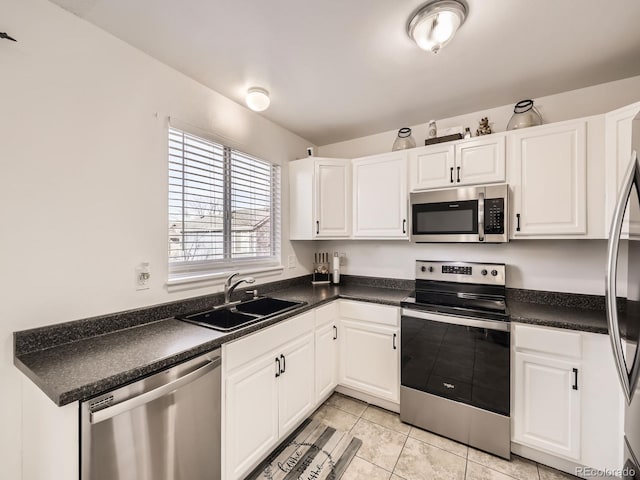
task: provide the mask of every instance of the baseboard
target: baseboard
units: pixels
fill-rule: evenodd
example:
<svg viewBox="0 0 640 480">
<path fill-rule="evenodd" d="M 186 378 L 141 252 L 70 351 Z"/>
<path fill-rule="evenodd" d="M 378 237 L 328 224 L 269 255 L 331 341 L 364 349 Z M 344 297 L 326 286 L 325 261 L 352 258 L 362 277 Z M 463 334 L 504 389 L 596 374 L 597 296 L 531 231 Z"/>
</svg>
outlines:
<svg viewBox="0 0 640 480">
<path fill-rule="evenodd" d="M 562 458 L 513 442 L 511 444 L 511 451 L 515 454 L 553 468 L 581 478 L 593 478 L 578 474 L 576 473 L 585 468 L 585 466 L 570 460 Z M 598 479 L 607 480 L 621 480 L 620 477 L 601 475 L 603 476 L 598 476 Z"/>
<path fill-rule="evenodd" d="M 338 385 L 335 390 L 340 393 L 357 399 L 365 402 L 385 409 L 396 413 L 400 413 L 400 407 L 399 403 L 395 403 L 387 400 L 381 399 L 377 397 L 357 390 L 350 387 L 347 387 L 342 385 Z"/>
</svg>

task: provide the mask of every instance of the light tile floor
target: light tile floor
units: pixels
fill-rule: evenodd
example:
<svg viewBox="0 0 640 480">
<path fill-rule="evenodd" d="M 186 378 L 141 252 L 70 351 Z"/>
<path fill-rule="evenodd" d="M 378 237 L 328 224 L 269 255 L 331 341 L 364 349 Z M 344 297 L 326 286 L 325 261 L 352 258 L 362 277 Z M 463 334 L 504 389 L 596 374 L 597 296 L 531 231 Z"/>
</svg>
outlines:
<svg viewBox="0 0 640 480">
<path fill-rule="evenodd" d="M 341 480 L 515 480 L 574 480 L 578 478 L 512 454 L 511 462 L 400 422 L 399 415 L 335 392 L 325 403 L 314 412 L 313 417 L 339 430 L 347 431 L 364 442 Z"/>
</svg>

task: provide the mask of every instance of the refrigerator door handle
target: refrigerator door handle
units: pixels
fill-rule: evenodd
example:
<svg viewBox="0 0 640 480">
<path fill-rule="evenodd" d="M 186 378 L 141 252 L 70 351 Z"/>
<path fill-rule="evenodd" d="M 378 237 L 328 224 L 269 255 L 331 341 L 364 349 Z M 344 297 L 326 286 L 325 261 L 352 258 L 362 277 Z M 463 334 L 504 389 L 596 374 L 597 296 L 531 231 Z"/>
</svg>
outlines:
<svg viewBox="0 0 640 480">
<path fill-rule="evenodd" d="M 617 306 L 617 267 L 620 239 L 625 211 L 635 181 L 640 186 L 640 167 L 635 150 L 632 155 L 630 164 L 625 176 L 615 208 L 608 243 L 606 282 L 606 289 L 605 293 L 606 299 L 608 330 L 616 366 L 626 400 L 630 405 L 633 392 L 631 388 L 630 379 L 626 367 L 620 334 Z"/>
</svg>

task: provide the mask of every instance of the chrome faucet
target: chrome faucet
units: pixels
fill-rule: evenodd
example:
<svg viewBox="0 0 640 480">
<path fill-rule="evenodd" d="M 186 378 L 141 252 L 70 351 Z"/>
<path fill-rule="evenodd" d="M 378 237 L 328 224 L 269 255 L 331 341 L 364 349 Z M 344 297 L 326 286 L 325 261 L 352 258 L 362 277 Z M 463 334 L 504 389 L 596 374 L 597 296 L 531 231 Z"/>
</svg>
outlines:
<svg viewBox="0 0 640 480">
<path fill-rule="evenodd" d="M 256 280 L 252 277 L 247 277 L 239 279 L 234 283 L 231 283 L 234 277 L 238 276 L 240 273 L 232 273 L 226 280 L 224 286 L 224 300 L 225 304 L 231 303 L 230 299 L 231 295 L 237 286 L 243 283 L 253 284 Z"/>
</svg>

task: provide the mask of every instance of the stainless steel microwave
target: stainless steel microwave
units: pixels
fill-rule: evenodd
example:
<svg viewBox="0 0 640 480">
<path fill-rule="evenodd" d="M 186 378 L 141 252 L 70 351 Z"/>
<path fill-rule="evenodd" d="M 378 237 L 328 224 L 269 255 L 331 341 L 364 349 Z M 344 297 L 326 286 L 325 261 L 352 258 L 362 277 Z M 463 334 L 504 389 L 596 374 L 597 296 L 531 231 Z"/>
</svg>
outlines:
<svg viewBox="0 0 640 480">
<path fill-rule="evenodd" d="M 508 184 L 496 184 L 445 189 L 410 193 L 411 211 L 411 242 L 428 243 L 499 243 L 508 242 Z"/>
</svg>

